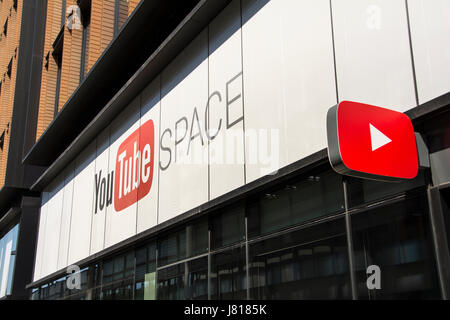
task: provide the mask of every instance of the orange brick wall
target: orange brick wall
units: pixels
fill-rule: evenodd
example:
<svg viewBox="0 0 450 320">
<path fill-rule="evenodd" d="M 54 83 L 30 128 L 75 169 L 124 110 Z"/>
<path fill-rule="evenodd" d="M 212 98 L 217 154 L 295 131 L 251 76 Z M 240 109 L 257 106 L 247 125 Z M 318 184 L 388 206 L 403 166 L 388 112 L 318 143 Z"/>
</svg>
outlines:
<svg viewBox="0 0 450 320">
<path fill-rule="evenodd" d="M 43 65 L 41 88 L 36 140 L 41 136 L 54 118 L 57 75 L 57 65 L 52 56 L 52 45 L 61 29 L 61 15 L 62 5 L 60 0 L 48 0 L 46 28 L 44 51 L 44 58 L 49 53 L 48 69 Z M 89 25 L 86 31 L 86 45 L 84 75 L 87 75 L 114 37 L 115 17 L 116 0 L 91 0 L 91 16 Z M 65 26 L 61 73 L 61 78 L 58 105 L 59 112 L 78 86 L 80 81 L 83 30 L 79 29 L 70 30 Z M 119 28 L 123 25 L 141 0 L 119 0 Z M 67 0 L 66 7 L 76 4 L 76 0 Z"/>
<path fill-rule="evenodd" d="M 128 17 L 128 13 L 129 1 L 127 0 L 119 0 L 119 9 L 118 26 L 118 30 L 120 30 L 120 29 L 126 21 Z"/>
<path fill-rule="evenodd" d="M 128 3 L 129 3 L 128 8 L 128 16 L 132 15 L 131 14 L 140 2 L 142 0 L 129 0 Z"/>
<path fill-rule="evenodd" d="M 13 0 L 4 0 L 0 2 L 0 30 L 1 34 L 0 45 L 0 80 L 2 83 L 0 94 L 0 135 L 5 132 L 4 146 L 0 153 L 0 190 L 4 185 L 6 171 L 10 137 L 10 129 L 12 117 L 12 113 L 14 102 L 14 96 L 16 79 L 17 61 L 21 27 L 22 2 L 18 1 L 17 9 L 13 9 Z M 5 23 L 8 19 L 7 35 L 3 34 L 3 28 Z M 12 58 L 11 73 L 10 77 L 7 74 L 8 66 Z"/>
<path fill-rule="evenodd" d="M 38 119 L 36 137 L 36 141 L 40 137 L 54 118 L 55 105 L 56 89 L 57 75 L 58 67 L 52 55 L 53 49 L 52 47 L 53 43 L 61 29 L 62 2 L 59 0 L 48 0 L 45 35 L 44 50 L 44 60 L 42 68 L 42 73 L 40 99 L 38 115 Z M 48 61 L 45 60 L 48 53 Z"/>
<path fill-rule="evenodd" d="M 20 26 L 23 0 L 18 1 L 17 9 L 13 8 L 13 0 L 1 0 L 0 7 L 0 79 L 2 83 L 0 93 L 0 136 L 4 130 L 5 134 L 3 151 L 0 151 L 0 189 L 4 185 L 9 145 L 10 129 L 14 99 L 18 51 L 20 36 Z M 61 29 L 62 9 L 62 0 L 48 0 L 44 47 L 44 61 L 42 67 L 41 90 L 40 94 L 36 140 L 41 136 L 54 118 L 55 112 L 55 103 L 58 66 L 52 55 L 54 42 Z M 87 74 L 110 43 L 114 36 L 114 20 L 115 0 L 92 0 L 91 15 L 91 21 L 87 30 L 85 65 L 84 74 Z M 82 29 L 69 29 L 64 27 L 64 37 L 58 110 L 61 109 L 79 85 L 82 48 Z M 118 28 L 121 28 L 141 0 L 120 0 Z M 3 27 L 8 18 L 7 36 L 3 35 Z M 66 8 L 76 4 L 76 0 L 67 0 Z M 8 64 L 12 60 L 11 77 L 7 75 Z"/>
<path fill-rule="evenodd" d="M 114 18 L 115 0 L 92 0 L 91 11 L 91 16 L 89 44 L 89 48 L 87 64 L 87 68 L 89 71 L 96 62 L 113 38 L 114 32 Z"/>
<path fill-rule="evenodd" d="M 114 36 L 115 0 L 92 0 L 90 30 L 89 43 L 88 58 L 86 61 L 87 72 L 89 71 L 110 43 Z M 140 2 L 142 0 L 119 0 L 119 28 L 124 24 L 129 16 Z"/>
<path fill-rule="evenodd" d="M 79 84 L 80 76 L 82 46 L 82 25 L 80 29 L 75 24 L 71 31 L 66 26 L 64 29 L 64 37 L 63 52 L 61 74 L 60 91 L 59 95 L 58 112 L 62 108 L 67 100 L 68 100 Z M 72 5 L 76 5 L 76 0 L 68 0 L 66 5 L 68 9 Z M 66 10 L 66 22 L 68 12 Z"/>
</svg>

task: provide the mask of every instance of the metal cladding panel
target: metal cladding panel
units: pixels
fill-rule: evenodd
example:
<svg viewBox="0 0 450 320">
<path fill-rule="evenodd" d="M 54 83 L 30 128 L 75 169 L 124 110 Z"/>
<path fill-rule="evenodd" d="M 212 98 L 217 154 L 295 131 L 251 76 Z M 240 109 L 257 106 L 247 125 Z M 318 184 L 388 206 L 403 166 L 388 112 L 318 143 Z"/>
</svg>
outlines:
<svg viewBox="0 0 450 320">
<path fill-rule="evenodd" d="M 142 92 L 141 109 L 141 125 L 147 123 L 148 121 L 152 121 L 154 126 L 153 153 L 154 151 L 152 164 L 149 164 L 153 166 L 152 172 L 153 178 L 149 193 L 138 202 L 137 223 L 137 234 L 157 225 L 158 213 L 158 199 L 159 177 L 159 156 L 160 120 L 160 79 L 158 76 L 154 81 L 150 83 L 146 89 Z M 147 144 L 147 142 L 140 138 L 141 149 L 144 149 Z M 145 170 L 151 170 L 148 166 Z M 139 189 L 139 193 L 144 192 Z"/>
<path fill-rule="evenodd" d="M 133 194 L 134 186 L 134 167 L 137 163 L 134 157 L 134 145 L 131 146 L 131 151 L 127 148 L 125 153 L 122 152 L 123 144 L 127 142 L 130 135 L 135 134 L 139 130 L 140 124 L 140 96 L 138 96 L 118 117 L 111 125 L 109 155 L 109 173 L 114 172 L 114 180 L 113 203 L 107 207 L 106 212 L 105 247 L 109 247 L 122 241 L 136 234 L 137 208 L 137 192 Z M 115 210 L 119 200 L 126 197 L 128 188 L 129 190 L 128 195 L 135 198 L 129 200 L 131 205 L 123 209 Z M 139 140 L 136 140 L 136 147 L 139 148 Z M 121 162 L 119 159 L 122 154 L 124 157 Z M 121 183 L 122 187 L 118 187 Z M 122 172 L 122 179 L 120 177 Z"/>
<path fill-rule="evenodd" d="M 447 40 L 450 39 L 450 1 L 446 0 L 408 0 L 408 5 L 410 21 L 412 46 L 415 66 L 419 100 L 420 104 L 427 102 L 450 91 L 450 42 Z"/>
<path fill-rule="evenodd" d="M 172 149 L 171 154 L 167 150 L 161 151 L 161 158 L 162 166 L 160 174 L 160 199 L 159 224 L 208 201 L 208 146 L 203 129 L 205 121 L 205 108 L 208 98 L 208 47 L 207 30 L 204 30 L 163 72 L 161 76 L 162 85 L 161 104 L 161 126 L 169 131 L 163 130 L 161 139 L 162 147 Z"/>
<path fill-rule="evenodd" d="M 404 0 L 381 0 L 377 1 L 365 0 L 332 0 L 333 19 L 339 99 L 341 101 L 347 100 L 385 107 L 402 112 L 406 111 L 416 106 L 416 102 L 410 44 L 409 39 L 406 4 Z"/>
<path fill-rule="evenodd" d="M 58 177 L 50 188 L 48 204 L 46 224 L 44 252 L 43 254 L 45 263 L 42 266 L 42 275 L 45 276 L 49 275 L 57 271 L 58 263 L 58 254 L 60 237 L 61 221 L 63 206 L 64 184 L 64 178 L 62 175 Z"/>
<path fill-rule="evenodd" d="M 72 212 L 73 196 L 73 192 L 75 169 L 75 163 L 71 163 L 64 171 L 64 189 L 62 213 L 58 254 L 58 263 L 57 270 L 67 267 L 68 255 L 69 243 L 71 220 Z"/>
<path fill-rule="evenodd" d="M 334 71 L 330 8 L 328 0 L 313 1 L 299 0 L 278 1 L 250 0 L 243 0 L 243 51 L 244 97 L 246 142 L 246 163 L 248 183 L 326 147 L 326 118 L 327 110 L 336 103 L 335 75 Z"/>
<path fill-rule="evenodd" d="M 109 195 L 113 193 L 107 193 L 112 185 L 110 182 L 111 176 L 109 169 L 109 159 L 110 129 L 108 126 L 97 139 L 95 167 L 95 172 L 94 183 L 95 185 L 93 206 L 92 225 L 91 235 L 90 254 L 95 254 L 104 249 L 104 243 L 105 227 L 107 203 Z"/>
<path fill-rule="evenodd" d="M 235 0 L 209 25 L 209 56 L 208 60 L 209 72 L 209 106 L 207 114 L 209 124 L 208 128 L 209 144 L 210 184 L 211 199 L 221 196 L 245 184 L 244 129 L 242 49 L 240 1 Z"/>
<path fill-rule="evenodd" d="M 44 252 L 46 232 L 46 223 L 48 207 L 49 194 L 47 190 L 42 191 L 42 202 L 40 210 L 39 228 L 38 235 L 36 251 L 36 256 L 34 270 L 34 275 L 33 277 L 35 281 L 43 277 L 42 274 L 42 266 L 44 262 Z"/>
<path fill-rule="evenodd" d="M 88 256 L 90 249 L 92 213 L 94 193 L 94 177 L 95 169 L 96 141 L 93 141 L 77 159 L 76 164 L 75 175 L 73 189 L 73 198 L 69 247 L 68 258 L 68 266 Z"/>
<path fill-rule="evenodd" d="M 15 233 L 11 231 L 3 237 L 0 242 L 0 298 L 3 298 L 8 292 L 8 281 L 10 274 L 11 270 L 10 265 L 11 265 L 12 255 L 11 255 L 15 241 L 14 237 Z"/>
</svg>

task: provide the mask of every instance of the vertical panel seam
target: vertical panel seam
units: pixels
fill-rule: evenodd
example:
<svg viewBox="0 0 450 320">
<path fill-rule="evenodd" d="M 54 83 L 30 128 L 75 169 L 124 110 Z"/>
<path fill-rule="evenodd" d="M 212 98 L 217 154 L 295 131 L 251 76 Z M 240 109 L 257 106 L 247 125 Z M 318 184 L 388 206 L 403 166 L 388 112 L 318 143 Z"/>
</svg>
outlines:
<svg viewBox="0 0 450 320">
<path fill-rule="evenodd" d="M 76 171 L 77 165 L 77 161 L 75 160 L 73 169 L 72 170 L 72 197 L 70 213 L 69 233 L 68 240 L 68 246 L 67 250 L 66 263 L 65 262 L 66 267 L 68 266 L 70 250 L 70 243 L 72 232 L 71 233 L 73 213 L 74 198 Z"/>
<path fill-rule="evenodd" d="M 138 230 L 139 208 L 139 191 L 141 183 L 140 184 L 142 172 L 140 171 L 142 170 L 141 165 L 142 159 L 138 160 L 139 166 L 138 168 L 134 168 L 134 171 L 139 173 L 138 177 L 138 186 L 136 194 L 136 202 L 135 223 L 135 230 L 134 235 L 137 235 Z M 141 143 L 141 137 L 142 115 L 142 107 L 143 105 L 142 100 L 143 92 L 142 90 L 139 94 L 139 128 L 138 141 L 139 151 L 140 153 Z M 143 154 L 141 154 L 141 158 L 143 158 Z"/>
<path fill-rule="evenodd" d="M 245 104 L 244 75 L 245 77 L 244 70 L 244 44 L 243 37 L 244 39 L 243 28 L 243 9 L 242 0 L 239 0 L 240 4 L 240 23 L 241 45 L 241 57 L 242 89 L 242 100 L 243 122 L 243 158 L 244 180 L 244 185 L 248 184 L 247 183 L 247 161 L 246 140 L 246 125 L 245 108 Z"/>
<path fill-rule="evenodd" d="M 92 236 L 93 228 L 94 212 L 95 198 L 93 194 L 93 196 L 91 208 L 91 223 L 90 230 L 89 249 L 89 256 L 92 255 Z M 96 139 L 95 145 L 96 147 L 95 151 L 94 170 L 94 177 L 95 177 L 97 170 L 98 151 L 99 145 L 98 147 L 99 141 L 98 136 Z M 95 192 L 95 186 L 94 188 L 94 194 Z M 101 133 L 100 136 L 101 138 Z"/>
<path fill-rule="evenodd" d="M 414 88 L 415 96 L 416 106 L 419 106 L 419 100 L 418 87 L 416 71 L 414 52 L 413 45 L 411 28 L 411 24 L 409 11 L 408 0 L 405 0 L 405 4 L 407 23 L 408 34 L 410 50 L 411 65 L 412 69 L 413 77 Z"/>
<path fill-rule="evenodd" d="M 160 176 L 161 170 L 160 166 L 161 152 L 161 145 L 160 147 L 161 141 L 162 111 L 162 74 L 158 75 L 159 81 L 159 102 L 158 100 L 159 108 L 159 114 L 158 135 L 158 148 L 159 146 L 158 155 L 158 161 L 157 165 L 158 171 L 158 182 L 157 186 L 158 190 L 157 195 L 157 216 L 156 223 L 158 226 L 159 222 L 160 200 L 160 180 L 161 174 Z"/>
<path fill-rule="evenodd" d="M 333 17 L 332 0 L 329 0 L 330 15 L 331 25 L 332 41 L 333 55 L 334 71 L 335 85 L 336 95 L 337 105 L 339 102 L 339 94 L 338 85 L 337 66 L 336 51 L 335 42 L 335 38 L 334 21 Z"/>
<path fill-rule="evenodd" d="M 107 127 L 108 133 L 108 159 L 107 170 L 109 170 L 105 173 L 110 174 L 109 169 L 110 171 L 110 159 L 111 137 L 111 126 L 109 126 Z M 103 241 L 102 248 L 105 249 L 106 245 L 106 231 L 107 223 L 106 225 L 107 216 L 107 212 L 108 212 L 107 208 L 105 208 L 104 215 L 104 224 L 103 237 Z M 112 185 L 111 188 L 114 188 L 114 184 L 112 181 Z"/>
<path fill-rule="evenodd" d="M 210 44 L 210 24 L 208 24 L 207 29 L 207 52 L 208 50 L 207 59 L 207 76 L 208 80 L 207 91 L 207 104 L 209 107 L 210 87 L 210 57 L 211 53 Z M 208 201 L 211 201 L 211 156 L 210 158 L 211 147 L 210 149 L 211 142 L 208 138 L 208 166 L 207 164 L 208 171 Z M 210 108 L 208 107 L 206 116 L 208 125 L 206 130 L 210 130 Z M 207 136 L 209 136 L 209 132 L 207 132 Z"/>
<path fill-rule="evenodd" d="M 62 189 L 61 189 L 63 193 L 62 197 L 61 214 L 59 230 L 58 246 L 57 255 L 57 270 L 59 270 L 59 255 L 61 238 L 62 231 L 63 225 L 63 220 L 64 206 L 65 192 L 66 182 L 65 171 L 63 171 L 63 178 L 62 185 L 63 185 Z"/>
<path fill-rule="evenodd" d="M 110 124 L 107 128 L 108 132 L 108 159 L 107 170 L 106 174 L 109 175 L 110 173 L 110 158 L 111 138 L 111 127 Z M 103 241 L 102 248 L 105 249 L 106 247 L 106 241 L 107 215 L 108 210 L 106 206 L 105 208 L 104 215 L 104 224 L 103 237 Z M 113 182 L 111 187 L 114 188 L 114 182 Z M 106 199 L 108 196 L 109 195 L 106 195 Z"/>
</svg>

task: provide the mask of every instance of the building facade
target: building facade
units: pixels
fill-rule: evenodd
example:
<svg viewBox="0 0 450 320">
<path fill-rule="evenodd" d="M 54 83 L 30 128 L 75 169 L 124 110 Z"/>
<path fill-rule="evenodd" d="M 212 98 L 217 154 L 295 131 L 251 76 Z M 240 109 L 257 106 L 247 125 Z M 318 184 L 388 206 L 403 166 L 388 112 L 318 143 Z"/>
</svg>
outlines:
<svg viewBox="0 0 450 320">
<path fill-rule="evenodd" d="M 5 235 L 1 247 L 11 280 L 23 275 L 29 280 L 23 288 L 30 299 L 129 299 L 144 300 L 171 299 L 448 299 L 450 294 L 449 218 L 450 152 L 450 6 L 449 1 L 401 0 L 206 0 L 185 2 L 106 0 L 59 1 L 34 2 L 35 29 L 28 36 L 38 40 L 31 50 L 40 57 L 28 67 L 36 82 L 29 83 L 26 124 L 22 129 L 23 147 L 16 155 L 18 166 L 4 170 L 32 170 L 14 197 L 32 197 L 34 201 L 30 215 L 0 192 L 0 204 L 20 218 L 35 217 L 28 225 L 35 233 L 21 242 L 22 222 L 0 228 Z M 345 100 L 377 105 L 408 114 L 428 153 L 416 179 L 400 183 L 388 183 L 341 176 L 332 170 L 328 160 L 326 118 L 329 108 Z M 21 253 L 22 242 L 33 248 L 27 251 L 29 269 L 22 275 L 11 257 Z M 380 269 L 381 287 L 371 288 L 366 282 L 374 266 Z"/>
</svg>

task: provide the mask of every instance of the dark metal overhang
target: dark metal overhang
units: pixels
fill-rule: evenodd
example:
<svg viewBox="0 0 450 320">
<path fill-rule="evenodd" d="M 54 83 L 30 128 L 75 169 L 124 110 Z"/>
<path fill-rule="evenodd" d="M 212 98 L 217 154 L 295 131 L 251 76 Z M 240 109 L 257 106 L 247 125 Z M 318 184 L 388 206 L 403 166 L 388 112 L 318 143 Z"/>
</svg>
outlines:
<svg viewBox="0 0 450 320">
<path fill-rule="evenodd" d="M 107 127 L 114 118 L 165 68 L 199 33 L 231 0 L 201 0 L 197 5 L 153 53 L 129 80 L 112 98 L 96 116 L 85 126 L 79 135 L 74 138 L 68 146 L 50 166 L 31 188 L 34 191 L 41 191 L 100 133 L 103 129 Z M 40 142 L 39 150 L 33 152 L 37 155 L 45 150 L 44 142 Z M 48 137 L 45 143 L 50 143 L 52 137 Z M 60 120 L 61 125 L 65 124 Z M 53 137 L 53 139 L 58 139 L 58 137 Z"/>
<path fill-rule="evenodd" d="M 19 207 L 11 207 L 0 219 L 0 235 L 4 234 L 4 232 L 8 232 L 7 227 L 14 223 L 16 221 L 17 221 L 21 211 Z"/>
<path fill-rule="evenodd" d="M 146 0 L 140 2 L 136 9 L 84 79 L 43 134 L 27 153 L 22 162 L 26 164 L 41 166 L 49 166 L 63 153 L 80 133 L 98 114 L 102 109 L 135 73 L 155 50 L 161 48 L 161 44 L 167 42 L 167 38 L 171 33 L 189 13 L 194 8 L 217 8 L 229 1 L 217 0 L 208 1 L 190 0 L 181 1 L 171 0 Z M 203 22 L 199 16 L 199 20 L 194 24 L 199 24 Z"/>
<path fill-rule="evenodd" d="M 6 186 L 0 189 L 0 222 L 2 221 L 5 216 L 6 216 L 13 205 L 14 204 L 14 200 L 20 195 L 23 190 L 18 188 L 10 187 Z M 0 224 L 0 231 L 1 229 L 2 228 Z"/>
<path fill-rule="evenodd" d="M 406 116 L 407 115 L 415 122 L 421 122 L 435 116 L 440 113 L 448 111 L 450 108 L 450 92 L 442 95 L 421 105 L 406 112 Z"/>
</svg>

